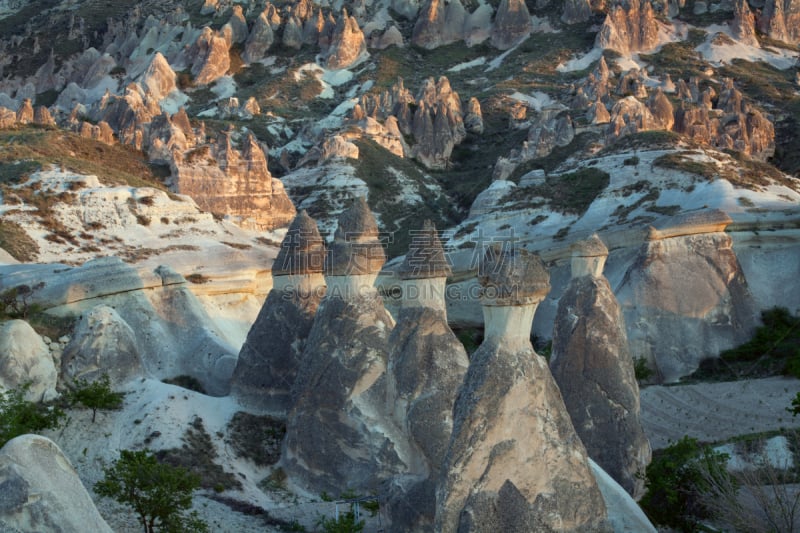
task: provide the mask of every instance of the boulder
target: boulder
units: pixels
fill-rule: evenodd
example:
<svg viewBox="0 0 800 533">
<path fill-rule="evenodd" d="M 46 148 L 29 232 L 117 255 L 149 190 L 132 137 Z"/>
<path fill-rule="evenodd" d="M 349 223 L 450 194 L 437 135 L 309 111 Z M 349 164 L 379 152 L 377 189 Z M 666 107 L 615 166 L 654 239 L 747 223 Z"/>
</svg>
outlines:
<svg viewBox="0 0 800 533">
<path fill-rule="evenodd" d="M 57 371 L 47 346 L 42 339 L 30 325 L 23 320 L 11 320 L 0 324 L 0 389 L 18 389 L 26 383 L 30 384 L 24 398 L 29 401 L 47 401 L 56 397 Z"/>
<path fill-rule="evenodd" d="M 595 234 L 590 240 L 577 242 L 572 251 L 572 277 L 565 292 L 560 298 L 554 326 L 550 366 L 552 374 L 558 385 L 573 424 L 589 455 L 636 500 L 644 494 L 644 480 L 639 474 L 645 470 L 651 456 L 650 446 L 640 421 L 639 387 L 636 379 L 621 309 L 607 280 L 601 273 L 608 251 Z"/>
<path fill-rule="evenodd" d="M 281 244 L 281 248 L 272 268 L 273 286 L 242 346 L 232 378 L 231 393 L 245 405 L 282 417 L 287 415 L 291 407 L 291 390 L 301 363 L 301 357 L 318 308 L 325 293 L 325 285 L 322 273 L 325 256 L 325 245 L 314 220 L 303 210 L 293 220 Z"/>
<path fill-rule="evenodd" d="M 403 431 L 416 451 L 418 460 L 405 476 L 397 478 L 390 484 L 388 510 L 391 523 L 389 531 L 432 531 L 435 512 L 435 486 L 440 474 L 440 468 L 452 431 L 452 413 L 458 389 L 466 372 L 469 362 L 464 348 L 448 325 L 444 295 L 446 279 L 451 271 L 435 228 L 430 221 L 426 221 L 421 230 L 414 231 L 409 251 L 398 272 L 402 285 L 403 297 L 396 325 L 389 338 L 390 351 L 387 372 L 387 405 L 392 406 L 395 422 Z"/>
<path fill-rule="evenodd" d="M 549 291 L 549 276 L 540 259 L 520 249 L 502 249 L 498 246 L 489 248 L 482 262 L 479 277 L 485 322 L 485 340 L 471 358 L 469 368 L 455 405 L 453 431 L 437 488 L 435 530 L 445 533 L 479 531 L 607 531 L 605 504 L 590 468 L 585 450 L 572 425 L 557 386 L 544 359 L 535 353 L 529 339 L 531 326 L 536 307 Z"/>
<path fill-rule="evenodd" d="M 282 43 L 285 47 L 298 50 L 302 47 L 303 41 L 303 23 L 295 16 L 290 16 L 286 21 L 283 28 Z"/>
<path fill-rule="evenodd" d="M 231 16 L 226 24 L 231 28 L 232 42 L 234 44 L 240 44 L 246 41 L 248 37 L 248 32 L 247 23 L 245 19 L 242 6 L 238 4 L 233 4 Z"/>
<path fill-rule="evenodd" d="M 417 98 L 417 108 L 414 113 L 411 129 L 416 143 L 412 149 L 412 156 L 429 168 L 446 168 L 453 149 L 456 145 L 461 143 L 466 136 L 460 100 L 458 95 L 451 87 L 447 78 L 442 75 L 436 83 L 431 77 L 426 81 Z"/>
<path fill-rule="evenodd" d="M 144 371 L 136 340 L 136 334 L 114 309 L 106 305 L 99 305 L 82 316 L 76 327 L 71 340 L 63 352 L 61 363 L 61 375 L 69 384 L 78 380 L 95 381 L 107 373 L 113 385 L 119 385 L 136 377 L 144 375 Z"/>
<path fill-rule="evenodd" d="M 111 529 L 98 512 L 91 498 L 69 460 L 53 441 L 39 435 L 22 435 L 6 443 L 0 450 L 0 530 L 18 533 L 35 533 L 46 531 L 69 533 L 79 533 L 90 531 L 101 533 L 113 533 Z"/>
<path fill-rule="evenodd" d="M 622 307 L 632 354 L 647 359 L 660 381 L 673 382 L 697 369 L 702 359 L 742 343 L 749 339 L 757 319 L 748 285 L 732 247 L 731 237 L 723 231 L 731 220 L 724 212 L 717 210 L 703 210 L 673 217 L 652 228 L 636 259 L 627 271 L 616 294 Z M 688 338 L 695 339 L 689 346 L 681 340 Z"/>
</svg>

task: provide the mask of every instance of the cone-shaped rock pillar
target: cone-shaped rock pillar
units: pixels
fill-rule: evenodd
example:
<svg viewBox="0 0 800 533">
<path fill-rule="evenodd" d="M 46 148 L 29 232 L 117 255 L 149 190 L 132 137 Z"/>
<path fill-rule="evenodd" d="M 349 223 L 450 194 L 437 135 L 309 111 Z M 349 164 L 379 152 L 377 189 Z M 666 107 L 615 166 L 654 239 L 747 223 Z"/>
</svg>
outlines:
<svg viewBox="0 0 800 533">
<path fill-rule="evenodd" d="M 279 416 L 286 416 L 291 404 L 291 390 L 295 380 L 306 340 L 311 329 L 316 311 L 325 293 L 325 281 L 322 274 L 325 257 L 325 245 L 314 220 L 303 210 L 293 220 L 282 243 L 279 253 L 272 266 L 273 286 L 254 323 L 240 352 L 232 382 L 232 394 L 236 396 L 246 405 L 266 411 Z"/>
<path fill-rule="evenodd" d="M 488 248 L 479 276 L 486 329 L 484 342 L 473 355 L 454 410 L 454 429 L 437 489 L 435 529 L 444 533 L 490 531 L 602 531 L 606 529 L 606 508 L 590 468 L 586 452 L 571 423 L 559 391 L 544 359 L 535 353 L 529 339 L 533 316 L 537 306 L 550 290 L 549 276 L 539 257 L 522 250 Z"/>
<path fill-rule="evenodd" d="M 383 481 L 406 469 L 406 462 L 410 461 L 408 445 L 386 411 L 386 366 L 388 350 L 387 340 L 394 324 L 373 284 L 385 260 L 376 222 L 365 201 L 360 198 L 342 214 L 325 265 L 327 292 L 319 308 L 306 344 L 301 367 L 293 392 L 294 405 L 287 419 L 287 431 L 282 454 L 283 467 L 294 481 L 308 490 L 338 495 L 350 489 L 364 494 L 376 490 Z"/>
<path fill-rule="evenodd" d="M 445 307 L 445 284 L 450 268 L 435 228 L 430 221 L 425 221 L 422 229 L 413 233 L 409 250 L 398 272 L 403 288 L 403 298 L 396 325 L 389 339 L 390 353 L 387 373 L 388 379 L 387 402 L 397 424 L 408 438 L 418 458 L 407 475 L 394 479 L 388 490 L 389 531 L 432 531 L 435 511 L 435 487 L 452 430 L 452 413 L 458 389 L 463 381 L 469 362 L 465 349 L 448 325 Z"/>
<path fill-rule="evenodd" d="M 560 299 L 555 322 L 550 366 L 576 430 L 591 457 L 628 492 L 635 498 L 641 497 L 644 489 L 643 479 L 637 478 L 637 473 L 644 471 L 651 458 L 650 445 L 641 425 L 640 416 L 639 387 L 636 380 L 621 309 L 607 280 L 601 272 L 609 251 L 596 234 L 589 239 L 575 244 L 572 251 L 572 278 L 564 294 Z"/>
</svg>

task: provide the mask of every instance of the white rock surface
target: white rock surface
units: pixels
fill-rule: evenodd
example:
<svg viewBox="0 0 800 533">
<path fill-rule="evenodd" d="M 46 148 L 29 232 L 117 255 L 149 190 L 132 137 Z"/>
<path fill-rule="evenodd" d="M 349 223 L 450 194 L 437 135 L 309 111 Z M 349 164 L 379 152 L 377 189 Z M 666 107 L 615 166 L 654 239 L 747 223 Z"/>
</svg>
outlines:
<svg viewBox="0 0 800 533">
<path fill-rule="evenodd" d="M 7 389 L 17 389 L 26 383 L 30 383 L 30 387 L 25 396 L 27 400 L 32 401 L 50 400 L 56 397 L 57 372 L 50 354 L 48 347 L 43 340 L 29 324 L 23 320 L 11 320 L 0 325 L 0 388 Z"/>
</svg>

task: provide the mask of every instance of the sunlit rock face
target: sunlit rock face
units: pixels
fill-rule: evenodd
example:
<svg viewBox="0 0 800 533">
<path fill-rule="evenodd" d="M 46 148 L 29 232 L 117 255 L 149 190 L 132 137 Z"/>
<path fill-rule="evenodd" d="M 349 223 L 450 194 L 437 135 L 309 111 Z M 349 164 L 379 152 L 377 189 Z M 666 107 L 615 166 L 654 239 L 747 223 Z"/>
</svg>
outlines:
<svg viewBox="0 0 800 533">
<path fill-rule="evenodd" d="M 732 220 L 723 211 L 706 210 L 674 217 L 651 229 L 648 240 L 642 245 L 637 258 L 627 271 L 616 294 L 622 308 L 632 353 L 636 356 L 645 357 L 655 368 L 661 381 L 671 382 L 694 371 L 702 359 L 743 342 L 749 338 L 757 319 L 748 285 L 733 249 L 731 237 L 723 231 Z M 683 342 L 687 338 L 694 340 L 690 343 Z"/>
<path fill-rule="evenodd" d="M 344 486 L 361 492 L 375 490 L 386 480 L 407 469 L 414 457 L 401 432 L 396 426 L 386 407 L 386 368 L 389 349 L 388 342 L 394 323 L 373 283 L 385 260 L 376 222 L 364 199 L 360 198 L 341 215 L 325 264 L 327 292 L 318 309 L 305 346 L 299 371 L 292 392 L 293 407 L 289 413 L 282 455 L 282 465 L 295 482 L 309 490 L 336 493 Z"/>
<path fill-rule="evenodd" d="M 397 274 L 401 279 L 403 298 L 396 325 L 389 338 L 390 351 L 387 372 L 387 403 L 397 424 L 415 451 L 416 459 L 405 476 L 393 479 L 388 489 L 390 531 L 432 531 L 435 512 L 435 487 L 452 430 L 452 413 L 456 397 L 469 363 L 465 349 L 447 324 L 444 294 L 446 280 L 450 269 L 434 226 L 427 220 L 421 230 L 415 230 L 408 254 Z"/>
<path fill-rule="evenodd" d="M 596 39 L 597 47 L 614 50 L 624 55 L 634 52 L 648 50 L 654 47 L 658 41 L 658 27 L 652 5 L 649 1 L 633 0 L 629 2 L 617 4 L 610 9 Z"/>
<path fill-rule="evenodd" d="M 605 505 L 589 466 L 586 452 L 572 425 L 557 386 L 544 359 L 534 352 L 529 339 L 532 320 L 537 306 L 550 290 L 549 276 L 540 259 L 522 250 L 503 250 L 491 247 L 484 258 L 479 276 L 486 328 L 485 341 L 472 356 L 466 378 L 456 401 L 453 432 L 437 487 L 436 531 L 607 531 Z"/>
<path fill-rule="evenodd" d="M 651 457 L 650 446 L 640 422 L 639 390 L 620 307 L 608 282 L 602 273 L 608 250 L 595 234 L 591 239 L 577 242 L 572 251 L 572 277 L 565 292 L 560 298 L 555 322 L 550 367 L 576 430 L 589 455 L 630 494 L 636 499 L 644 493 L 644 480 L 636 475 L 645 469 Z"/>
<path fill-rule="evenodd" d="M 286 416 L 291 406 L 291 392 L 301 361 L 301 357 L 318 308 L 325 293 L 325 282 L 322 273 L 325 256 L 325 246 L 316 224 L 304 210 L 294 218 L 281 245 L 281 249 L 272 267 L 273 286 L 256 319 L 239 354 L 232 380 L 231 393 L 245 404 L 278 416 Z"/>
</svg>

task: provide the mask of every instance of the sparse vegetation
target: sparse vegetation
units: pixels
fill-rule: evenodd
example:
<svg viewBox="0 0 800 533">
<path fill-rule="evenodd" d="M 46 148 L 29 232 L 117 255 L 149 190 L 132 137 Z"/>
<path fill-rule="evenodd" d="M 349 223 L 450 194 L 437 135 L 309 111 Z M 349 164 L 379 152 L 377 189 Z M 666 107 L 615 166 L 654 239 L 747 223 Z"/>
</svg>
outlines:
<svg viewBox="0 0 800 533">
<path fill-rule="evenodd" d="M 716 165 L 712 162 L 699 161 L 688 158 L 682 152 L 675 152 L 661 155 L 653 161 L 653 165 L 659 167 L 677 170 L 703 177 L 709 180 L 712 180 L 718 177 L 720 173 Z"/>
<path fill-rule="evenodd" d="M 180 375 L 172 378 L 163 379 L 161 382 L 174 385 L 203 394 L 207 394 L 201 382 L 195 377 L 187 375 Z"/>
<path fill-rule="evenodd" d="M 609 174 L 599 169 L 592 167 L 587 167 L 576 171 L 555 176 L 548 176 L 544 184 L 519 188 L 501 200 L 512 207 L 518 209 L 528 207 L 532 199 L 544 199 L 548 201 L 550 209 L 566 214 L 582 215 L 602 191 L 608 186 L 610 178 Z"/>
<path fill-rule="evenodd" d="M 208 532 L 208 526 L 197 516 L 196 512 L 187 512 L 191 508 L 193 492 L 200 486 L 200 477 L 183 468 L 160 463 L 149 450 L 136 451 L 122 450 L 119 458 L 111 466 L 104 468 L 104 479 L 94 485 L 95 492 L 101 496 L 112 498 L 125 505 L 132 507 L 146 533 L 187 531 L 200 532 Z"/>
<path fill-rule="evenodd" d="M 100 379 L 89 383 L 85 380 L 78 380 L 69 394 L 70 401 L 81 405 L 92 410 L 92 423 L 94 423 L 96 418 L 96 414 L 98 410 L 117 410 L 122 408 L 125 393 L 112 391 L 110 384 L 110 377 L 105 373 Z"/>
<path fill-rule="evenodd" d="M 654 372 L 650 366 L 649 363 L 645 357 L 636 357 L 633 359 L 634 363 L 634 371 L 636 379 L 640 384 L 649 380 L 653 376 Z"/>
<path fill-rule="evenodd" d="M 56 429 L 61 425 L 66 415 L 61 409 L 53 405 L 28 401 L 24 398 L 30 388 L 30 384 L 25 384 L 19 388 L 7 390 L 0 390 L 0 448 L 8 441 L 18 436 L 29 433 L 35 433 L 47 429 Z"/>
<path fill-rule="evenodd" d="M 280 457 L 280 448 L 286 429 L 284 421 L 267 416 L 255 415 L 241 411 L 234 414 L 227 427 L 228 433 L 226 443 L 230 445 L 237 456 L 247 458 L 253 461 L 256 465 L 263 466 L 271 465 L 277 462 Z"/>
</svg>

